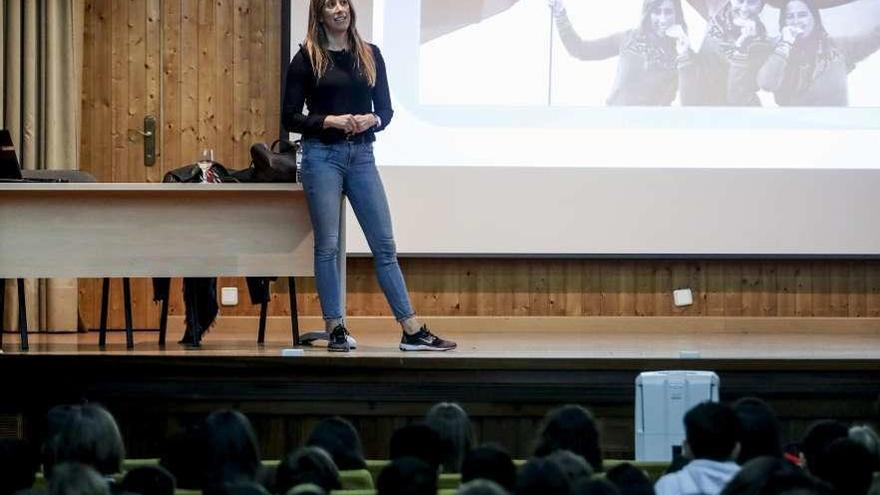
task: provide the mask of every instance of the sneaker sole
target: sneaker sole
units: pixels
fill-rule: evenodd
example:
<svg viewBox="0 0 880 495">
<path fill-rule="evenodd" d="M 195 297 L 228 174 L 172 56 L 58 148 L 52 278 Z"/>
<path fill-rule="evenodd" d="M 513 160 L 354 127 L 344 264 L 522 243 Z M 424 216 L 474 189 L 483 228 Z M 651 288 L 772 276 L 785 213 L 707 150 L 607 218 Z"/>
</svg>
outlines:
<svg viewBox="0 0 880 495">
<path fill-rule="evenodd" d="M 349 347 L 329 347 L 327 348 L 329 352 L 349 352 L 351 348 Z"/>
<path fill-rule="evenodd" d="M 447 351 L 455 349 L 455 347 L 440 348 L 431 346 L 424 345 L 420 345 L 406 344 L 401 343 L 399 346 L 400 350 L 405 351 L 439 351 L 437 352 Z"/>
</svg>

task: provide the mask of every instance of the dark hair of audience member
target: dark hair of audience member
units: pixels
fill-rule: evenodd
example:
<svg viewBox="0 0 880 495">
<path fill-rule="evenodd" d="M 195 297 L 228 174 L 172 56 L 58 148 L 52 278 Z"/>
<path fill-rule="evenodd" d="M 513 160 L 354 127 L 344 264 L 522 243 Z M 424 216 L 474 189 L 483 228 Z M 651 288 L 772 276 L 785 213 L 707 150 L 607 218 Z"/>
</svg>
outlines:
<svg viewBox="0 0 880 495">
<path fill-rule="evenodd" d="M 558 450 L 544 457 L 557 465 L 573 485 L 584 479 L 588 479 L 593 476 L 593 471 L 589 464 L 582 457 L 567 450 Z"/>
<path fill-rule="evenodd" d="M 828 487 L 810 476 L 802 469 L 788 460 L 777 457 L 766 456 L 753 459 L 744 464 L 739 472 L 725 486 L 720 495 L 831 495 Z"/>
<path fill-rule="evenodd" d="M 514 492 L 518 495 L 568 495 L 572 489 L 572 483 L 559 466 L 555 462 L 543 457 L 533 457 L 519 471 Z"/>
<path fill-rule="evenodd" d="M 195 424 L 187 425 L 184 429 L 170 436 L 164 446 L 164 452 L 161 456 L 159 464 L 170 472 L 174 476 L 177 489 L 194 490 L 201 490 L 206 462 L 206 443 L 204 429 L 204 421 Z"/>
<path fill-rule="evenodd" d="M 478 479 L 486 479 L 498 483 L 501 487 L 510 492 L 514 490 L 516 483 L 517 469 L 510 455 L 502 448 L 493 444 L 486 444 L 473 449 L 466 454 L 462 465 L 461 474 L 462 482 L 467 482 Z"/>
<path fill-rule="evenodd" d="M 835 420 L 821 420 L 810 424 L 800 443 L 801 450 L 805 463 L 805 468 L 812 472 L 812 467 L 815 463 L 819 455 L 836 439 L 848 437 L 848 427 L 844 424 Z"/>
<path fill-rule="evenodd" d="M 443 449 L 442 469 L 446 473 L 459 473 L 465 455 L 472 447 L 474 441 L 472 427 L 469 417 L 463 408 L 456 403 L 440 402 L 431 407 L 426 414 L 425 422 L 438 433 Z"/>
<path fill-rule="evenodd" d="M 394 431 L 390 440 L 390 456 L 392 460 L 404 457 L 414 457 L 423 461 L 437 470 L 441 464 L 442 450 L 439 434 L 431 427 L 423 423 L 415 423 L 401 427 Z"/>
<path fill-rule="evenodd" d="M 873 428 L 866 425 L 855 425 L 850 428 L 848 434 L 849 438 L 863 445 L 871 454 L 875 461 L 873 472 L 880 471 L 880 438 Z"/>
<path fill-rule="evenodd" d="M 621 463 L 607 470 L 605 474 L 605 479 L 617 487 L 621 495 L 654 495 L 653 485 L 645 472 L 629 463 Z"/>
<path fill-rule="evenodd" d="M 115 419 L 105 408 L 96 404 L 85 404 L 73 407 L 65 414 L 66 419 L 51 440 L 51 464 L 43 467 L 51 479 L 53 465 L 57 463 L 70 462 L 85 464 L 92 467 L 102 475 L 110 475 L 120 472 L 125 455 L 125 451 L 121 435 Z"/>
<path fill-rule="evenodd" d="M 620 495 L 619 489 L 612 483 L 605 479 L 597 478 L 590 478 L 592 479 L 583 480 L 573 487 L 572 492 L 575 495 Z"/>
<path fill-rule="evenodd" d="M 254 481 L 243 480 L 241 481 L 222 483 L 209 483 L 207 488 L 202 493 L 202 495 L 269 495 L 268 491 L 261 485 Z"/>
<path fill-rule="evenodd" d="M 754 458 L 762 456 L 782 457 L 783 453 L 780 424 L 775 413 L 768 404 L 758 398 L 752 397 L 747 397 L 737 400 L 732 406 L 739 420 L 741 432 L 740 437 L 740 451 L 736 461 L 741 465 Z"/>
<path fill-rule="evenodd" d="M 381 471 L 377 480 L 377 495 L 437 495 L 437 468 L 415 457 L 400 457 L 395 459 Z"/>
<path fill-rule="evenodd" d="M 230 410 L 221 410 L 211 414 L 205 419 L 203 433 L 205 462 L 202 483 L 203 489 L 212 483 L 237 484 L 256 481 L 261 465 L 259 448 L 255 433 L 248 419 L 241 412 Z"/>
<path fill-rule="evenodd" d="M 319 447 L 301 447 L 286 455 L 277 468 L 275 476 L 275 493 L 283 495 L 291 488 L 303 484 L 314 484 L 326 491 L 341 489 L 339 474 L 337 467 L 328 453 Z"/>
<path fill-rule="evenodd" d="M 339 470 L 347 470 L 366 469 L 366 463 L 364 458 L 361 440 L 357 431 L 350 422 L 340 417 L 332 417 L 321 420 L 311 432 L 306 442 L 307 446 L 319 447 L 325 450 L 331 457 Z"/>
<path fill-rule="evenodd" d="M 3 438 L 0 442 L 0 470 L 2 474 L 0 478 L 0 495 L 10 495 L 14 492 L 32 487 L 36 478 L 36 474 L 40 469 L 40 460 L 36 451 L 27 441 L 19 439 Z"/>
<path fill-rule="evenodd" d="M 110 495 L 110 488 L 107 480 L 91 466 L 74 462 L 60 462 L 53 467 L 52 477 L 49 481 L 49 495 Z"/>
<path fill-rule="evenodd" d="M 830 484 L 837 495 L 865 495 L 870 487 L 873 479 L 873 471 L 875 460 L 869 451 L 861 444 L 847 437 L 834 440 L 828 447 L 820 452 L 811 466 L 810 471 L 813 475 Z"/>
<path fill-rule="evenodd" d="M 693 459 L 707 459 L 721 462 L 731 460 L 736 454 L 735 449 L 739 441 L 740 431 L 738 418 L 731 407 L 723 404 L 712 402 L 703 402 L 690 409 L 684 416 L 684 421 L 686 441 Z"/>
<path fill-rule="evenodd" d="M 142 466 L 127 471 L 120 485 L 120 488 L 122 492 L 144 495 L 174 495 L 175 488 L 175 480 L 172 474 L 167 470 L 160 466 Z"/>
<path fill-rule="evenodd" d="M 52 407 L 47 413 L 45 438 L 42 444 L 40 453 L 44 471 L 48 475 L 55 462 L 53 458 L 55 447 L 59 433 L 70 417 L 80 406 L 69 404 L 65 404 Z"/>
<path fill-rule="evenodd" d="M 600 446 L 598 429 L 592 414 L 586 409 L 578 405 L 565 405 L 549 412 L 545 417 L 539 432 L 534 453 L 537 457 L 543 457 L 557 450 L 568 450 L 583 457 L 591 466 L 594 472 L 602 472 L 602 456 Z"/>
<path fill-rule="evenodd" d="M 455 495 L 508 495 L 508 491 L 495 482 L 487 479 L 475 479 L 460 485 Z"/>
</svg>

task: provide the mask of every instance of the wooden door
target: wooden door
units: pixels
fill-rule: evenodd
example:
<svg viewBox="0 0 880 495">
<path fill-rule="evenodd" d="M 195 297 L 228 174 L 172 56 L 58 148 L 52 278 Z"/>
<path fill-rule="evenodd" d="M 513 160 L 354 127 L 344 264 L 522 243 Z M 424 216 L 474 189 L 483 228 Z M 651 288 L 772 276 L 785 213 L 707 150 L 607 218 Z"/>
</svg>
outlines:
<svg viewBox="0 0 880 495">
<path fill-rule="evenodd" d="M 213 148 L 216 160 L 233 169 L 249 166 L 249 146 L 255 142 L 270 142 L 278 135 L 280 107 L 281 0 L 86 0 L 82 114 L 81 168 L 90 172 L 103 182 L 160 182 L 167 171 L 194 162 L 203 148 Z M 153 328 L 158 326 L 159 307 L 153 303 L 150 279 L 132 280 L 134 327 Z M 97 328 L 100 308 L 100 280 L 79 281 L 81 326 Z M 143 124 L 145 115 L 155 116 L 158 124 L 156 164 L 144 165 Z M 121 280 L 111 281 L 110 327 L 123 327 Z M 182 313 L 179 279 L 172 284 L 171 314 Z"/>
</svg>

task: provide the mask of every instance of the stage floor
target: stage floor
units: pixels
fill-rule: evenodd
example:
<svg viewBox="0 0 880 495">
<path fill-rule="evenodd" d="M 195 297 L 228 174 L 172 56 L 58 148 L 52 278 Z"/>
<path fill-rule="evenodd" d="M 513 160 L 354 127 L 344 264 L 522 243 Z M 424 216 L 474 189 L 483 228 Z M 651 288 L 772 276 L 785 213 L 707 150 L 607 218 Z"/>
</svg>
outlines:
<svg viewBox="0 0 880 495">
<path fill-rule="evenodd" d="M 302 346 L 304 358 L 345 359 L 361 358 L 426 359 L 460 359 L 619 360 L 761 360 L 880 361 L 880 324 L 849 325 L 841 327 L 833 322 L 812 321 L 807 325 L 784 325 L 772 330 L 744 321 L 735 325 L 718 325 L 708 319 L 705 328 L 693 329 L 693 322 L 676 327 L 665 321 L 653 328 L 647 328 L 647 322 L 627 319 L 604 325 L 591 324 L 581 328 L 571 320 L 562 322 L 549 319 L 547 324 L 528 328 L 528 322 L 503 320 L 498 328 L 459 325 L 439 319 L 430 322 L 437 333 L 458 343 L 458 349 L 446 352 L 400 352 L 397 347 L 400 335 L 397 325 L 391 319 L 372 319 L 350 325 L 359 347 L 349 353 L 329 353 L 321 341 L 313 346 Z M 289 327 L 277 320 L 268 326 L 265 345 L 256 344 L 256 328 L 241 320 L 223 319 L 204 337 L 202 348 L 187 348 L 176 343 L 182 333 L 180 321 L 170 323 L 165 347 L 158 346 L 158 333 L 153 331 L 136 331 L 134 350 L 125 349 L 125 332 L 116 331 L 108 333 L 108 345 L 102 350 L 97 344 L 98 332 L 57 334 L 33 333 L 29 335 L 30 350 L 27 355 L 74 355 L 201 356 L 280 357 L 283 349 L 292 347 Z M 6 355 L 21 354 L 17 333 L 5 332 L 2 347 Z M 300 330 L 304 333 L 315 329 L 307 327 Z"/>
</svg>

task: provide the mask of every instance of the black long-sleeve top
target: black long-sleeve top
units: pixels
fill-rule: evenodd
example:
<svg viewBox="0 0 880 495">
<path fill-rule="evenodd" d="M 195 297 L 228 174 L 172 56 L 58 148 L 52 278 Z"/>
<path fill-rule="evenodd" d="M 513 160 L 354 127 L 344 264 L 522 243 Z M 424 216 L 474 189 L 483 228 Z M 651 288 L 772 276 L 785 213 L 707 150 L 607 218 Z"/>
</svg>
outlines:
<svg viewBox="0 0 880 495">
<path fill-rule="evenodd" d="M 374 56 L 376 68 L 376 83 L 372 88 L 354 66 L 354 55 L 349 51 L 330 51 L 331 63 L 321 80 L 316 80 L 310 59 L 304 47 L 300 49 L 288 66 L 282 111 L 282 123 L 288 131 L 302 134 L 303 138 L 317 138 L 326 143 L 338 142 L 346 139 L 344 131 L 333 128 L 323 129 L 323 121 L 328 115 L 361 114 L 375 113 L 381 121 L 380 125 L 364 132 L 363 139 L 367 142 L 374 142 L 374 133 L 383 130 L 391 121 L 393 114 L 384 60 L 377 46 L 370 44 Z M 309 111 L 308 116 L 303 113 L 304 103 Z"/>
</svg>

